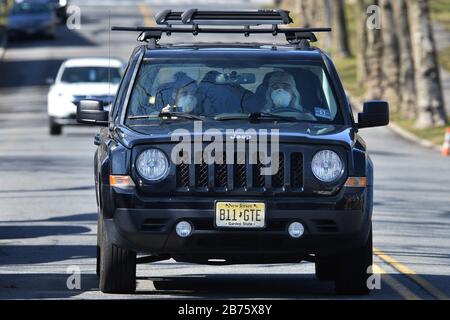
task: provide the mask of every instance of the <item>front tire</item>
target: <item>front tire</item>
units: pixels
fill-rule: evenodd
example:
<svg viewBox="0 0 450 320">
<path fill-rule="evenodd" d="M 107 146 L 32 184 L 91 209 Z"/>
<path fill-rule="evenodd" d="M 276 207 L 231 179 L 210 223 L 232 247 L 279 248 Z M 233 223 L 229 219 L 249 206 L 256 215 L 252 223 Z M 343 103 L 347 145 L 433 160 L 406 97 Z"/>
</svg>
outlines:
<svg viewBox="0 0 450 320">
<path fill-rule="evenodd" d="M 62 133 L 62 125 L 61 125 L 57 123 L 51 118 L 49 120 L 49 131 L 50 135 L 61 135 Z"/>
<path fill-rule="evenodd" d="M 101 221 L 101 228 L 100 259 L 99 268 L 100 266 L 100 290 L 104 293 L 133 293 L 136 288 L 136 253 L 130 250 L 122 248 L 112 243 L 108 236 L 106 228 L 103 221 Z"/>
<path fill-rule="evenodd" d="M 98 213 L 97 230 L 97 236 L 96 255 L 96 273 L 97 277 L 100 277 L 100 270 L 101 252 L 101 238 L 102 232 L 101 223 L 101 219 L 102 219 Z"/>
<path fill-rule="evenodd" d="M 353 250 L 339 257 L 337 261 L 335 284 L 336 293 L 354 295 L 352 294 L 364 295 L 368 294 L 370 291 L 367 285 L 367 279 L 371 276 L 371 272 L 368 267 L 373 265 L 373 253 L 372 230 L 370 230 L 369 236 L 364 246 Z"/>
<path fill-rule="evenodd" d="M 315 263 L 315 274 L 317 279 L 320 280 L 334 280 L 336 275 L 336 263 L 337 263 L 336 259 L 330 258 L 319 258 Z"/>
</svg>

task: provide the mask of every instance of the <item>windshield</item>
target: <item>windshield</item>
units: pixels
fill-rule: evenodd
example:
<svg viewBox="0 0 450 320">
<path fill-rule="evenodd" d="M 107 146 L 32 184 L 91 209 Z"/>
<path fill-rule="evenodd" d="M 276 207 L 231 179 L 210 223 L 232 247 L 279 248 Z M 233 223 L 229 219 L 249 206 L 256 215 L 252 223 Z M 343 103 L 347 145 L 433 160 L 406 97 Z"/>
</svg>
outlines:
<svg viewBox="0 0 450 320">
<path fill-rule="evenodd" d="M 96 67 L 66 67 L 61 77 L 61 82 L 70 83 L 76 83 L 80 82 L 91 83 L 109 83 L 107 82 L 115 83 L 119 83 L 122 75 L 122 68 Z"/>
<path fill-rule="evenodd" d="M 282 117 L 305 121 L 328 123 L 342 123 L 342 118 L 326 72 L 321 63 L 309 61 L 269 61 L 265 59 L 259 62 L 242 59 L 221 60 L 189 59 L 180 60 L 152 59 L 144 61 L 139 71 L 128 106 L 126 118 L 129 124 L 145 121 L 157 121 L 159 117 L 138 117 L 163 112 L 182 112 L 217 120 L 246 119 L 245 114 L 264 113 L 266 120 L 268 114 L 281 121 Z"/>
<path fill-rule="evenodd" d="M 46 4 L 33 2 L 21 2 L 19 3 L 15 3 L 11 11 L 12 14 L 27 14 L 50 12 L 50 9 Z"/>
</svg>

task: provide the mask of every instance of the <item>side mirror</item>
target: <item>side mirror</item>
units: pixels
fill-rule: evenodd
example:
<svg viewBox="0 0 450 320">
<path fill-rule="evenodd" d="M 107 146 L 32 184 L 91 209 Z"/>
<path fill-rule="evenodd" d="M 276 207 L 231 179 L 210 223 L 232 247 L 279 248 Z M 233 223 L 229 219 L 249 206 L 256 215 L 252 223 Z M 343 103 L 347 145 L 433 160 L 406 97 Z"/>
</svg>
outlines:
<svg viewBox="0 0 450 320">
<path fill-rule="evenodd" d="M 388 102 L 379 100 L 372 100 L 364 103 L 363 108 L 363 112 L 358 113 L 358 128 L 363 128 L 380 126 L 384 126 L 389 124 L 389 106 Z"/>
<path fill-rule="evenodd" d="M 98 100 L 81 100 L 77 107 L 77 113 L 76 115 L 78 123 L 94 125 L 107 126 L 108 124 L 109 112 L 104 110 L 103 106 L 103 102 Z"/>
<path fill-rule="evenodd" d="M 45 83 L 48 85 L 52 85 L 56 82 L 55 81 L 53 78 L 49 77 L 50 78 L 46 78 Z"/>
</svg>

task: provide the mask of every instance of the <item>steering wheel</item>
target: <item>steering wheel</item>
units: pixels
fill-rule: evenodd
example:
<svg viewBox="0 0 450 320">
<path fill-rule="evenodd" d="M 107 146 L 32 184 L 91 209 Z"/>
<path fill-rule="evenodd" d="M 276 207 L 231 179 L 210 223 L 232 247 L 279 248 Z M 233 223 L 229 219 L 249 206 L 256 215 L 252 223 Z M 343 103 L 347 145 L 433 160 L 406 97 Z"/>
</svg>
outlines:
<svg viewBox="0 0 450 320">
<path fill-rule="evenodd" d="M 299 110 L 299 109 L 291 107 L 280 107 L 271 110 L 271 113 L 282 113 L 287 112 L 304 113 Z"/>
<path fill-rule="evenodd" d="M 277 108 L 272 110 L 271 113 L 278 113 L 282 116 L 284 112 L 294 112 L 301 115 L 307 119 L 303 119 L 305 120 L 310 120 L 317 121 L 317 119 L 311 112 L 304 110 L 302 111 L 298 109 L 290 107 L 285 107 L 281 108 Z"/>
</svg>

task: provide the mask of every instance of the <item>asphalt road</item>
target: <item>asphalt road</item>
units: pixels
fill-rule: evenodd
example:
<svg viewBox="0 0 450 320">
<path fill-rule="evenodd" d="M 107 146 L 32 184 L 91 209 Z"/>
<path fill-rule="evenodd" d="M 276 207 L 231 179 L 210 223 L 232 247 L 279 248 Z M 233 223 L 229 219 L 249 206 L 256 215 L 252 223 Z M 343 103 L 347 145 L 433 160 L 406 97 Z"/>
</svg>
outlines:
<svg viewBox="0 0 450 320">
<path fill-rule="evenodd" d="M 54 76 L 60 63 L 68 57 L 93 56 L 115 56 L 126 60 L 136 43 L 134 34 L 122 33 L 108 34 L 108 25 L 139 25 L 148 22 L 148 15 L 174 2 L 167 1 L 150 1 L 143 5 L 138 1 L 104 1 L 102 6 L 91 6 L 87 0 L 78 0 L 82 10 L 82 30 L 72 31 L 59 27 L 57 40 L 30 40 L 11 43 L 0 66 L 0 299 L 47 298 L 149 298 L 302 298 L 335 299 L 332 282 L 319 282 L 313 277 L 314 267 L 311 263 L 279 265 L 221 266 L 203 266 L 166 261 L 138 266 L 138 287 L 136 295 L 105 295 L 99 292 L 95 273 L 96 207 L 93 178 L 93 137 L 98 129 L 77 127 L 65 128 L 62 137 L 50 137 L 48 133 L 46 111 L 46 78 Z M 387 128 L 365 129 L 363 134 L 367 141 L 375 164 L 374 244 L 377 249 L 375 259 L 382 280 L 380 289 L 376 289 L 367 297 L 347 297 L 353 299 L 444 299 L 450 297 L 450 158 L 443 158 L 436 152 L 410 143 L 397 136 Z M 81 289 L 69 290 L 66 285 L 68 267 L 78 267 L 81 272 Z M 244 1 L 224 1 L 214 6 L 224 8 L 225 3 L 244 8 L 253 5 Z M 186 6 L 193 7 L 187 0 Z"/>
</svg>

